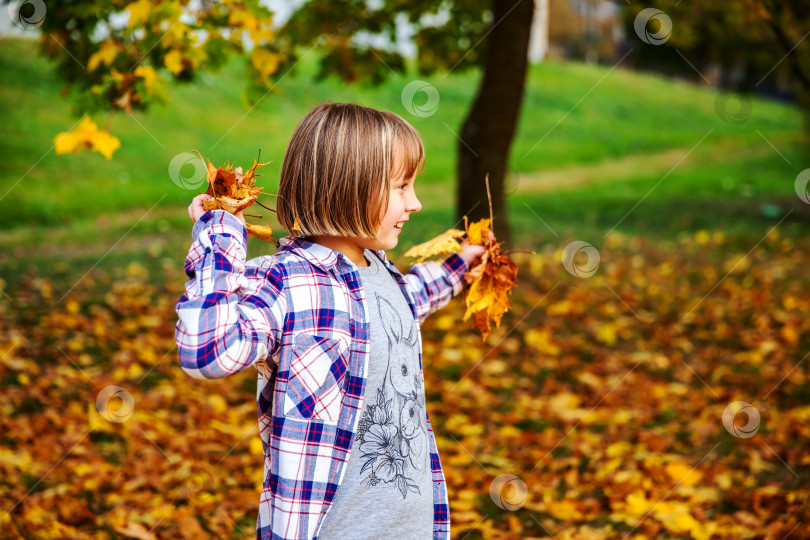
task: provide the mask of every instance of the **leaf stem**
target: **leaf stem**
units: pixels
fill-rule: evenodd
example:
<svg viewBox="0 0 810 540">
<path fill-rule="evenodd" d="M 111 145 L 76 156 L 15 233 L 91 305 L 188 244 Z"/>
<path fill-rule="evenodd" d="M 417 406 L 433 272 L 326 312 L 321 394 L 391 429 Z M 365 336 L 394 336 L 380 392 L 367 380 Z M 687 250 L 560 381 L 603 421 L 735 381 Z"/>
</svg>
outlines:
<svg viewBox="0 0 810 540">
<path fill-rule="evenodd" d="M 493 230 L 494 221 L 491 196 L 489 182 L 489 173 L 487 173 L 485 179 L 486 186 L 488 198 L 490 215 L 490 230 Z"/>
<path fill-rule="evenodd" d="M 264 205 L 257 200 L 254 201 L 254 202 L 265 209 L 275 213 L 277 212 L 276 210 L 268 207 Z"/>
</svg>

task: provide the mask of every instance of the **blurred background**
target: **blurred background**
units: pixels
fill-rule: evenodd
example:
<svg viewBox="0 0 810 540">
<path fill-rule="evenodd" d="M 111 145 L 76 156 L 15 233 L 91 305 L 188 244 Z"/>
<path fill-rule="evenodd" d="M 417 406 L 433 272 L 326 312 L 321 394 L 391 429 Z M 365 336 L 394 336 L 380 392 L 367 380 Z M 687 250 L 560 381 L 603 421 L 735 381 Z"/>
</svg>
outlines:
<svg viewBox="0 0 810 540">
<path fill-rule="evenodd" d="M 263 163 L 257 185 L 275 194 L 286 142 L 304 113 L 323 100 L 357 103 L 398 113 L 420 132 L 427 151 L 426 169 L 415 185 L 424 209 L 411 219 L 390 256 L 402 271 L 411 264 L 404 251 L 470 218 L 490 217 L 484 177 L 490 174 L 495 231 L 520 267 L 511 310 L 485 342 L 465 323 L 460 297 L 423 327 L 428 408 L 446 472 L 455 538 L 810 538 L 808 428 L 810 416 L 808 290 L 810 51 L 810 5 L 786 0 L 674 1 L 545 0 L 402 2 L 392 0 L 224 2 L 84 1 L 58 3 L 30 0 L 4 4 L 0 20 L 0 87 L 4 124 L 0 145 L 0 374 L 2 382 L 0 536 L 32 538 L 253 537 L 263 463 L 255 416 L 255 374 L 251 368 L 224 381 L 193 381 L 179 370 L 174 345 L 175 303 L 184 290 L 183 260 L 192 240 L 187 205 L 207 185 L 197 152 L 216 166 Z M 286 235 L 270 211 L 253 205 L 251 222 L 271 225 L 276 239 Z M 248 258 L 274 253 L 274 244 L 250 238 Z"/>
</svg>

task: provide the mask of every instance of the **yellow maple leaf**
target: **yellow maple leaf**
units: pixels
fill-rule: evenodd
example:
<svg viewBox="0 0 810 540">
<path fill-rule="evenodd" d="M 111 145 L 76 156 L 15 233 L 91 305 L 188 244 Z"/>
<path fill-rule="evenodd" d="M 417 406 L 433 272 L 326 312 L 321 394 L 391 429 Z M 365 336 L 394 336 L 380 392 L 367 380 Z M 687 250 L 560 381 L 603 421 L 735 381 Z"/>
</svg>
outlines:
<svg viewBox="0 0 810 540">
<path fill-rule="evenodd" d="M 276 71 L 282 57 L 278 54 L 272 52 L 265 49 L 254 49 L 251 54 L 250 59 L 253 66 L 263 79 L 264 79 Z"/>
<path fill-rule="evenodd" d="M 448 253 L 461 251 L 461 247 L 458 240 L 465 232 L 457 229 L 450 229 L 428 241 L 414 246 L 403 255 L 406 257 L 418 257 L 417 262 L 436 255 L 443 255 Z"/>
<path fill-rule="evenodd" d="M 87 71 L 91 72 L 98 68 L 99 64 L 110 65 L 114 61 L 118 54 L 120 47 L 114 39 L 108 39 L 100 46 L 99 50 L 94 53 L 88 60 Z"/>
<path fill-rule="evenodd" d="M 262 439 L 258 437 L 251 437 L 249 445 L 249 453 L 256 455 L 263 454 L 264 448 L 262 443 Z"/>
<path fill-rule="evenodd" d="M 166 67 L 169 71 L 175 75 L 177 75 L 183 71 L 183 53 L 175 48 L 168 53 L 164 57 L 164 63 Z"/>
<path fill-rule="evenodd" d="M 524 341 L 529 345 L 533 347 L 543 354 L 547 354 L 553 356 L 559 356 L 561 350 L 559 346 L 554 343 L 549 329 L 544 329 L 540 330 L 534 329 L 529 329 L 524 335 Z"/>
<path fill-rule="evenodd" d="M 246 8 L 243 7 L 238 9 L 233 9 L 229 11 L 229 19 L 228 24 L 232 27 L 241 27 L 247 30 L 254 30 L 258 28 L 259 24 L 257 17 L 249 12 Z"/>
<path fill-rule="evenodd" d="M 643 492 L 639 491 L 635 491 L 635 492 L 628 494 L 626 498 L 626 503 L 625 512 L 631 516 L 638 517 L 645 515 L 653 509 L 655 505 L 655 503 L 649 500 Z"/>
<path fill-rule="evenodd" d="M 136 26 L 149 20 L 149 15 L 154 6 L 149 0 L 139 0 L 130 4 L 129 4 L 125 10 L 129 13 L 128 27 Z"/>
<path fill-rule="evenodd" d="M 259 44 L 268 43 L 272 41 L 275 36 L 274 32 L 270 25 L 272 25 L 272 19 L 267 20 L 267 26 L 263 26 L 255 30 L 250 30 L 250 37 L 253 43 Z"/>
<path fill-rule="evenodd" d="M 85 116 L 74 129 L 68 132 L 62 132 L 57 135 L 54 140 L 56 154 L 62 154 L 70 152 L 76 153 L 84 149 L 89 149 L 97 151 L 103 155 L 109 160 L 116 149 L 120 147 L 120 140 L 105 130 L 101 130 L 97 126 L 90 118 Z"/>
<path fill-rule="evenodd" d="M 100 153 L 110 160 L 115 150 L 119 148 L 121 144 L 119 139 L 105 130 L 98 130 L 91 139 L 92 149 Z"/>
<path fill-rule="evenodd" d="M 93 431 L 100 432 L 114 432 L 114 423 L 110 422 L 99 413 L 95 403 L 88 402 L 86 409 L 87 411 L 87 417 L 89 426 Z"/>
<path fill-rule="evenodd" d="M 467 228 L 467 235 L 470 243 L 476 245 L 484 245 L 487 243 L 490 230 L 490 219 L 485 218 L 470 224 Z"/>
<path fill-rule="evenodd" d="M 673 481 L 678 482 L 682 485 L 689 486 L 693 486 L 699 482 L 702 478 L 702 474 L 698 471 L 681 462 L 670 462 L 664 468 Z"/>
<path fill-rule="evenodd" d="M 272 235 L 272 227 L 265 225 L 255 225 L 246 223 L 246 227 L 248 236 L 254 237 L 262 240 L 275 242 Z"/>
<path fill-rule="evenodd" d="M 578 501 L 569 499 L 558 501 L 549 501 L 546 505 L 550 514 L 557 519 L 563 521 L 569 521 L 582 520 L 585 516 L 580 510 L 578 505 L 580 504 Z"/>
<path fill-rule="evenodd" d="M 144 79 L 144 84 L 148 93 L 151 94 L 155 94 L 159 92 L 160 88 L 160 81 L 159 77 L 155 71 L 151 66 L 144 66 L 140 65 L 134 71 L 135 75 Z"/>
</svg>

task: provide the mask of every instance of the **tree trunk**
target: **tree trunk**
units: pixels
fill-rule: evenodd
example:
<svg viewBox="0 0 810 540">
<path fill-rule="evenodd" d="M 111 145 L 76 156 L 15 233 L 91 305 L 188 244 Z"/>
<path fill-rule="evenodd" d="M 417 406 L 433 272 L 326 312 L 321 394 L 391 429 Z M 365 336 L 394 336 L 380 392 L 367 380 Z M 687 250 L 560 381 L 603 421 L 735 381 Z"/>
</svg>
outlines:
<svg viewBox="0 0 810 540">
<path fill-rule="evenodd" d="M 487 39 L 483 77 L 476 98 L 460 132 L 456 215 L 459 220 L 465 215 L 473 221 L 489 216 L 489 207 L 484 177 L 489 173 L 495 232 L 498 240 L 510 245 L 511 237 L 506 217 L 504 180 L 508 165 L 509 151 L 516 129 L 523 97 L 528 59 L 528 48 L 534 8 L 534 0 L 493 0 L 493 26 Z"/>
</svg>

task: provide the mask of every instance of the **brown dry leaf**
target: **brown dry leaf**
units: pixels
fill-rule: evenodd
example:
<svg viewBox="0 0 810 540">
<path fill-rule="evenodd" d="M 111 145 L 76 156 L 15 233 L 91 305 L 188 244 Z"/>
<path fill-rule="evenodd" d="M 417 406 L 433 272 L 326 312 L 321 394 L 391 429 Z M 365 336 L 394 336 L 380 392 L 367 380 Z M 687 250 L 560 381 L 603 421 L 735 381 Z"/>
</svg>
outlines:
<svg viewBox="0 0 810 540">
<path fill-rule="evenodd" d="M 509 295 L 516 282 L 517 274 L 517 265 L 505 254 L 501 253 L 500 245 L 490 233 L 490 219 L 483 219 L 471 224 L 465 223 L 468 238 L 471 244 L 484 246 L 486 250 L 477 264 L 470 268 L 464 278 L 470 285 L 465 301 L 467 308 L 463 320 L 473 317 L 475 327 L 480 331 L 484 340 L 489 336 L 491 323 L 498 327 L 504 313 L 510 309 Z"/>
<path fill-rule="evenodd" d="M 157 537 L 142 524 L 137 522 L 129 522 L 126 527 L 116 527 L 115 531 L 129 538 L 134 538 L 140 540 L 157 540 Z"/>
<path fill-rule="evenodd" d="M 258 201 L 256 196 L 263 191 L 263 187 L 256 187 L 256 169 L 268 163 L 259 163 L 257 159 L 249 170 L 245 174 L 240 166 L 235 168 L 228 163 L 219 168 L 214 167 L 209 159 L 207 166 L 207 174 L 208 188 L 206 193 L 213 197 L 203 202 L 203 206 L 205 210 L 221 209 L 233 214 L 243 211 Z M 245 223 L 249 236 L 276 243 L 272 236 L 272 229 L 267 225 L 253 225 Z M 200 153 L 195 151 L 200 157 L 205 162 Z"/>
<path fill-rule="evenodd" d="M 443 255 L 461 251 L 461 247 L 458 239 L 464 235 L 464 231 L 456 229 L 450 229 L 428 241 L 414 246 L 403 255 L 406 257 L 418 257 L 416 262 L 420 262 L 427 258 L 438 255 Z"/>
<path fill-rule="evenodd" d="M 256 198 L 255 196 L 251 196 L 238 199 L 225 196 L 215 198 L 204 201 L 204 207 L 208 210 L 216 208 L 222 209 L 230 213 L 236 214 L 236 213 L 244 210 L 250 206 L 255 202 Z"/>
</svg>

